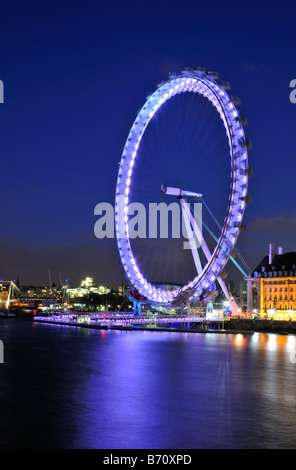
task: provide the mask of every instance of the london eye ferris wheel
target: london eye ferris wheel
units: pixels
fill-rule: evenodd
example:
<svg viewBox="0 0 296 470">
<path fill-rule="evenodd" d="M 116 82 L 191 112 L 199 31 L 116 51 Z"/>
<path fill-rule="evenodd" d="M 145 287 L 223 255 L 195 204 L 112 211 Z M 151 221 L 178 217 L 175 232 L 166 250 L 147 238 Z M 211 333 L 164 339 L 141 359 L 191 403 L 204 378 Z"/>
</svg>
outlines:
<svg viewBox="0 0 296 470">
<path fill-rule="evenodd" d="M 119 166 L 115 199 L 115 223 L 117 244 L 122 264 L 130 284 L 143 298 L 155 304 L 176 305 L 193 297 L 200 298 L 217 279 L 225 292 L 221 273 L 232 254 L 242 227 L 247 198 L 249 169 L 248 158 L 249 143 L 245 137 L 244 126 L 246 122 L 237 109 L 238 99 L 230 94 L 230 85 L 219 77 L 217 73 L 208 71 L 201 67 L 194 67 L 172 74 L 148 98 L 139 111 L 127 137 Z M 190 250 L 180 250 L 178 257 L 175 250 L 176 240 L 161 240 L 159 253 L 164 253 L 165 258 L 161 261 L 161 255 L 153 256 L 152 251 L 147 257 L 148 249 L 157 250 L 157 240 L 145 240 L 146 245 L 138 245 L 129 237 L 129 203 L 145 196 L 147 200 L 176 201 L 182 210 L 182 217 L 188 233 L 191 229 Z M 193 265 L 188 277 L 171 289 L 165 289 L 156 282 L 156 275 L 145 267 L 144 257 L 154 264 L 164 266 L 167 278 L 172 270 L 170 260 L 181 261 L 188 266 L 188 251 Z M 196 221 L 190 209 L 190 200 L 202 205 L 202 220 Z M 208 209 L 213 224 L 208 223 L 205 215 Z M 169 254 L 162 248 L 170 243 L 172 248 Z M 175 271 L 182 272 L 178 266 Z"/>
</svg>

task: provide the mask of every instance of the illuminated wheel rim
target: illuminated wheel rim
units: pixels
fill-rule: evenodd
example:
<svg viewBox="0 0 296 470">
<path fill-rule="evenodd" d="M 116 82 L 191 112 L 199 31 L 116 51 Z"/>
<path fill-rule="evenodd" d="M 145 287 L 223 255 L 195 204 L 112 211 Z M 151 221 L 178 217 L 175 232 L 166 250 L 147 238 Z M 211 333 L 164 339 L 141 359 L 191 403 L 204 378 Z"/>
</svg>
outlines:
<svg viewBox="0 0 296 470">
<path fill-rule="evenodd" d="M 171 75 L 169 79 L 158 87 L 156 91 L 149 97 L 139 112 L 132 126 L 125 144 L 120 163 L 117 181 L 115 201 L 115 225 L 117 245 L 124 270 L 132 286 L 138 290 L 140 294 L 153 303 L 171 304 L 178 298 L 182 297 L 186 299 L 194 295 L 198 296 L 210 288 L 225 266 L 235 245 L 240 231 L 245 210 L 248 185 L 248 159 L 247 142 L 239 113 L 234 103 L 235 99 L 226 92 L 226 83 L 219 80 L 216 74 L 199 69 L 186 70 Z M 143 275 L 139 269 L 131 247 L 128 231 L 128 210 L 130 185 L 133 177 L 133 168 L 138 152 L 139 145 L 146 128 L 153 116 L 164 103 L 177 94 L 186 92 L 192 92 L 200 94 L 210 101 L 219 114 L 223 122 L 229 145 L 231 164 L 231 181 L 227 213 L 220 237 L 210 259 L 200 274 L 182 288 L 171 291 L 165 291 L 149 282 Z"/>
</svg>

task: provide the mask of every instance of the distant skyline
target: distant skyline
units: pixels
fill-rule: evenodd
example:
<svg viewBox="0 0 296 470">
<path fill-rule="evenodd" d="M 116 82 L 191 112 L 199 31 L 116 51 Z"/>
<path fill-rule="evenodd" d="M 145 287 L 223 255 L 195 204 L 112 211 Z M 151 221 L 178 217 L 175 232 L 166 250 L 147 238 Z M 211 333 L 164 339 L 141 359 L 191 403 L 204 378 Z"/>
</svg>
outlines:
<svg viewBox="0 0 296 470">
<path fill-rule="evenodd" d="M 138 109 L 144 104 L 145 99 L 170 72 L 197 65 L 220 72 L 221 78 L 229 81 L 242 102 L 241 111 L 250 120 L 245 132 L 254 145 L 250 155 L 250 164 L 256 171 L 248 186 L 252 202 L 246 210 L 247 231 L 240 235 L 237 247 L 252 270 L 268 252 L 268 243 L 285 246 L 285 251 L 296 251 L 295 235 L 296 231 L 295 139 L 296 105 L 290 102 L 290 81 L 296 78 L 296 61 L 294 52 L 296 5 L 294 1 L 260 1 L 255 4 L 211 0 L 207 2 L 161 0 L 149 3 L 142 1 L 32 1 L 10 0 L 0 5 L 0 78 L 4 85 L 4 103 L 0 105 L 1 127 L 1 189 L 0 278 L 5 279 L 19 279 L 22 284 L 48 284 L 48 270 L 54 283 L 59 283 L 59 273 L 75 287 L 88 274 L 97 282 L 117 289 L 124 275 L 120 262 L 115 240 L 97 240 L 94 235 L 95 205 L 104 201 L 113 203 L 118 166 L 125 141 Z M 228 279 L 241 275 L 231 268 Z"/>
</svg>

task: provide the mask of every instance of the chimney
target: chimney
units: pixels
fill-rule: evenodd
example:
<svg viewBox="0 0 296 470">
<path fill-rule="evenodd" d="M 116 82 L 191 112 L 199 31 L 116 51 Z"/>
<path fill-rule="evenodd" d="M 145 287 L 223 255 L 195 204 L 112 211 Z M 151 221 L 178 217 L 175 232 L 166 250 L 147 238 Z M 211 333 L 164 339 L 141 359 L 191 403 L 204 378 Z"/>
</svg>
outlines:
<svg viewBox="0 0 296 470">
<path fill-rule="evenodd" d="M 284 247 L 282 246 L 278 246 L 278 255 L 283 255 L 284 253 Z"/>
<path fill-rule="evenodd" d="M 269 244 L 269 265 L 271 265 L 274 257 L 276 253 L 276 245 L 274 244 Z"/>
</svg>

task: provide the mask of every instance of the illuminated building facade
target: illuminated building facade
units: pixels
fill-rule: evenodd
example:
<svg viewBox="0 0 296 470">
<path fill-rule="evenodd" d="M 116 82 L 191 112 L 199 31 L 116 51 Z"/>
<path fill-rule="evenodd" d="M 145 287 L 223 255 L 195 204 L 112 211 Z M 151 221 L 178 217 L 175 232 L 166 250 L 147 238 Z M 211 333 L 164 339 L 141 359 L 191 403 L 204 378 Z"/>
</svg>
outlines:
<svg viewBox="0 0 296 470">
<path fill-rule="evenodd" d="M 239 282 L 239 288 L 241 308 L 244 310 L 247 308 L 247 281 L 245 280 Z"/>
<path fill-rule="evenodd" d="M 87 277 L 81 282 L 81 283 L 80 287 L 76 288 L 68 288 L 68 294 L 70 298 L 81 298 L 86 296 L 90 294 L 90 293 L 102 295 L 110 293 L 110 289 L 104 286 L 96 286 L 93 281 L 93 278 Z"/>
<path fill-rule="evenodd" d="M 258 313 L 263 318 L 269 318 L 287 320 L 296 320 L 296 252 L 284 253 L 283 247 L 277 247 L 273 244 L 269 244 L 269 255 L 265 256 L 253 272 L 247 279 L 247 310 L 251 313 Z"/>
</svg>

